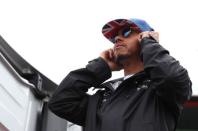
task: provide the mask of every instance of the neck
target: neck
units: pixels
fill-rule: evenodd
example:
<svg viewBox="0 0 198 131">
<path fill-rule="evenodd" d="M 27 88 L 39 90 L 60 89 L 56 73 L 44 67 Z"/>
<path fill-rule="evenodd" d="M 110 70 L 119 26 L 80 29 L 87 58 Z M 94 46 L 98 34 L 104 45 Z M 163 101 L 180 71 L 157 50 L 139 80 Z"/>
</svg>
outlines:
<svg viewBox="0 0 198 131">
<path fill-rule="evenodd" d="M 130 74 L 134 74 L 144 70 L 143 62 L 139 59 L 139 58 L 134 60 L 128 59 L 122 62 L 123 67 L 124 71 L 124 76 L 126 76 Z"/>
</svg>

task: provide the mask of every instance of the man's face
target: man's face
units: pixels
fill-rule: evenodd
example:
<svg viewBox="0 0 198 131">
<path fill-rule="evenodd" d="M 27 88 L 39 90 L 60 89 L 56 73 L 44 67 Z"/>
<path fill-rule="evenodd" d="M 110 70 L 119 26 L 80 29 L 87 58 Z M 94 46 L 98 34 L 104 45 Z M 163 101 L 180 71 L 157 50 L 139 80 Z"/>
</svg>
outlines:
<svg viewBox="0 0 198 131">
<path fill-rule="evenodd" d="M 134 57 L 138 57 L 139 51 L 139 43 L 138 39 L 139 37 L 139 33 L 134 32 L 129 35 L 126 37 L 124 37 L 122 33 L 119 33 L 123 31 L 121 29 L 120 31 L 116 37 L 115 36 L 115 41 L 113 49 L 114 49 L 114 53 L 115 59 L 119 64 L 119 61 L 125 59 Z"/>
</svg>

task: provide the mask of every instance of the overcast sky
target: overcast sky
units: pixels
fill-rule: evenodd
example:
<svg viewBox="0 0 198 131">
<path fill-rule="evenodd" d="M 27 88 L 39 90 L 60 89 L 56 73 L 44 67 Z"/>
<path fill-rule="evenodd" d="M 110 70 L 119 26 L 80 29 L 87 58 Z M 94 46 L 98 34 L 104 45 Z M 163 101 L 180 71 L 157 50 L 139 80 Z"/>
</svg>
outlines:
<svg viewBox="0 0 198 131">
<path fill-rule="evenodd" d="M 41 72 L 58 84 L 72 70 L 79 68 L 85 67 L 88 61 L 98 57 L 103 50 L 110 48 L 113 46 L 109 41 L 104 38 L 101 32 L 101 29 L 104 24 L 110 20 L 120 18 L 140 18 L 146 20 L 154 29 L 160 33 L 160 44 L 162 45 L 170 51 L 171 55 L 178 59 L 183 66 L 188 69 L 190 77 L 193 82 L 193 90 L 194 94 L 198 94 L 198 82 L 197 78 L 198 70 L 198 38 L 197 34 L 198 28 L 198 21 L 197 14 L 198 10 L 197 5 L 197 0 L 126 0 L 57 0 L 0 0 L 0 35 L 23 57 L 31 64 Z M 113 73 L 112 79 L 123 76 L 123 71 Z"/>
</svg>

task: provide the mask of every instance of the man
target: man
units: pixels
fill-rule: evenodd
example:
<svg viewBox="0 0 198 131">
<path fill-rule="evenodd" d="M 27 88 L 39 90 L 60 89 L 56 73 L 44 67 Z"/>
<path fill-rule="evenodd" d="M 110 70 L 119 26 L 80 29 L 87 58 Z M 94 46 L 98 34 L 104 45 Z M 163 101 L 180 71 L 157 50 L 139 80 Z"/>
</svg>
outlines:
<svg viewBox="0 0 198 131">
<path fill-rule="evenodd" d="M 104 36 L 112 42 L 114 43 L 114 48 L 102 52 L 99 57 L 89 62 L 86 67 L 77 70 L 71 71 L 61 83 L 54 93 L 49 103 L 49 109 L 57 115 L 73 123 L 83 126 L 85 131 L 174 131 L 176 127 L 178 119 L 183 107 L 182 104 L 192 96 L 191 82 L 186 69 L 181 66 L 173 57 L 168 54 L 170 53 L 158 43 L 158 34 L 150 27 L 148 23 L 143 20 L 137 19 L 118 19 L 109 22 L 104 26 L 102 31 Z M 120 70 L 124 69 L 124 77 L 106 82 L 105 81 L 111 77 L 111 72 Z M 86 93 L 91 86 L 100 89 L 93 95 L 89 95 Z"/>
</svg>

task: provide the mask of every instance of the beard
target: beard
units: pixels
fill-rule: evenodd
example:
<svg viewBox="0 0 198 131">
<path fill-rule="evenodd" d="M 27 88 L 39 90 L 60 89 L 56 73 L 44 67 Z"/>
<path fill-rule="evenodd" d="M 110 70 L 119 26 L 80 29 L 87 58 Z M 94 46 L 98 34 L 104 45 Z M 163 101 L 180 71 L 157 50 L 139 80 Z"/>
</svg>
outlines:
<svg viewBox="0 0 198 131">
<path fill-rule="evenodd" d="M 117 55 L 115 58 L 115 62 L 119 65 L 123 65 L 123 62 L 130 58 L 132 56 L 124 54 L 119 54 L 121 55 Z"/>
</svg>

